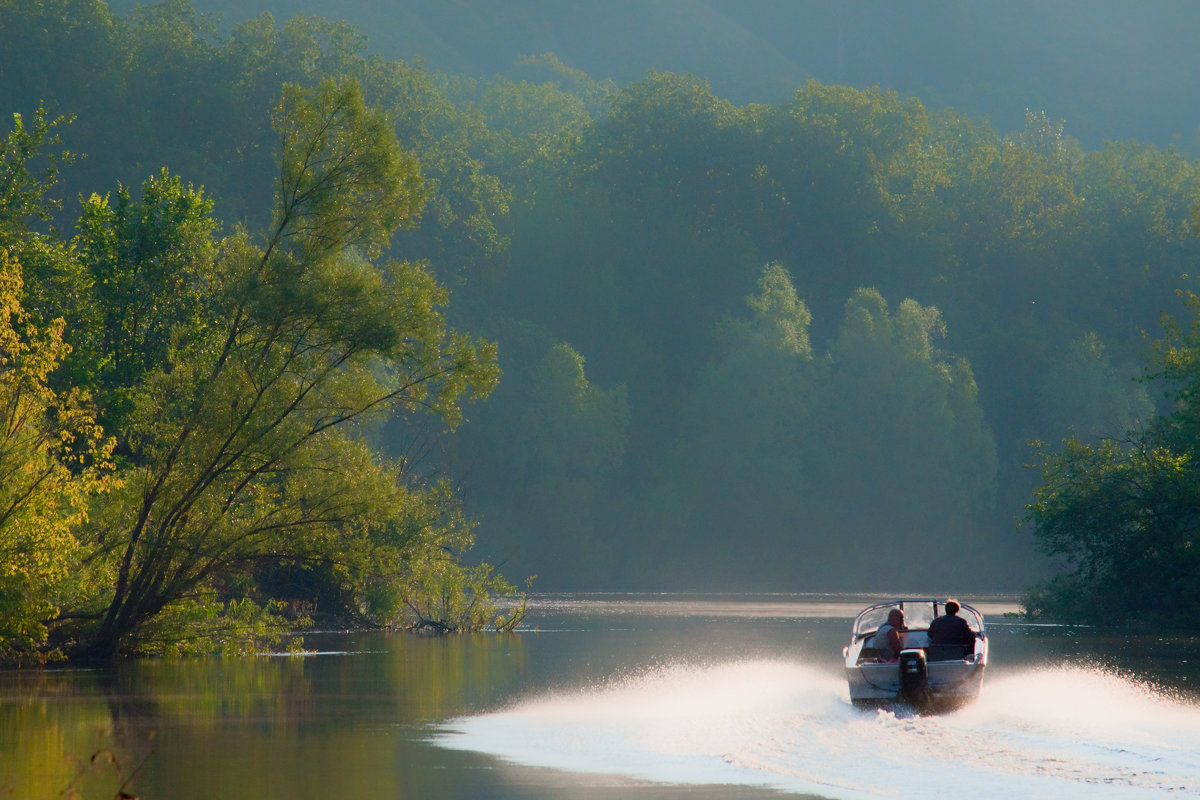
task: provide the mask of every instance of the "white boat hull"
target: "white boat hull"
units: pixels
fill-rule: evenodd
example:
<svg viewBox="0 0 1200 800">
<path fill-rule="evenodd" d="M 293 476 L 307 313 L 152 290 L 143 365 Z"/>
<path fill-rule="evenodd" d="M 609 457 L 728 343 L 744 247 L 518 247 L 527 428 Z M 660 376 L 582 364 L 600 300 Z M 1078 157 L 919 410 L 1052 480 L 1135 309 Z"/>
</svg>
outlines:
<svg viewBox="0 0 1200 800">
<path fill-rule="evenodd" d="M 985 664 L 963 661 L 932 662 L 927 665 L 930 702 L 935 705 L 958 706 L 976 699 L 980 694 L 985 668 Z M 900 667 L 898 663 L 865 663 L 846 667 L 850 700 L 857 705 L 876 705 L 901 702 L 907 702 L 901 695 Z"/>
</svg>

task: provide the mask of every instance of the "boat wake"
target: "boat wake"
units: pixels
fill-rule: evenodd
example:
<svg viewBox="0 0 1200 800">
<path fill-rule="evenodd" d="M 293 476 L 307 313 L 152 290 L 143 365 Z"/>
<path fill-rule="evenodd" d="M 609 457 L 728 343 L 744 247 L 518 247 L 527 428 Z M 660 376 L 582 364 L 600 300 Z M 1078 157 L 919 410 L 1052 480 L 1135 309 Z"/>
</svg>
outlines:
<svg viewBox="0 0 1200 800">
<path fill-rule="evenodd" d="M 443 747 L 483 752 L 513 763 L 669 783 L 746 785 L 837 799 L 958 795 L 986 798 L 1141 798 L 1171 792 L 1181 795 L 1200 793 L 1200 706 L 1166 695 L 1127 677 L 1076 668 L 1046 669 L 987 680 L 979 702 L 951 714 L 923 718 L 902 712 L 857 710 L 848 703 L 844 678 L 803 664 L 768 661 L 749 661 L 704 666 L 682 665 L 660 667 L 584 690 L 538 696 L 493 713 L 452 720 L 433 740 Z"/>
</svg>

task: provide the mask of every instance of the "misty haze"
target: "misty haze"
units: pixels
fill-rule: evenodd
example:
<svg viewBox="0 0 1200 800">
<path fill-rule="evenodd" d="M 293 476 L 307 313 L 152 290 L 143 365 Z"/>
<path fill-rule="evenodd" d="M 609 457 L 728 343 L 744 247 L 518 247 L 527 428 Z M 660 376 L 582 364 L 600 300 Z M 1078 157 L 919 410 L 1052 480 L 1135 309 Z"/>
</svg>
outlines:
<svg viewBox="0 0 1200 800">
<path fill-rule="evenodd" d="M 302 794 L 307 760 L 326 778 L 366 740 L 287 749 L 299 718 L 342 731 L 331 705 L 304 712 L 314 695 L 394 737 L 427 796 L 444 796 L 432 764 L 451 763 L 451 798 L 472 796 L 494 767 L 510 797 L 679 784 L 697 762 L 714 797 L 864 791 L 845 775 L 876 746 L 908 753 L 905 715 L 864 716 L 847 704 L 839 660 L 849 607 L 903 596 L 988 602 L 998 692 L 947 723 L 963 736 L 925 729 L 980 774 L 1001 771 L 1003 792 L 1085 796 L 1091 774 L 1118 798 L 1200 787 L 1185 747 L 1152 752 L 1156 735 L 1193 729 L 1200 586 L 1200 116 L 1200 4 L 1111 0 L 602 0 L 240 0 L 0 0 L 0 412 L 0 663 L 17 667 L 0 700 L 13 721 L 51 688 L 44 665 L 97 666 L 103 680 L 72 671 L 63 689 L 80 707 L 46 706 L 19 738 L 55 737 L 57 750 L 12 741 L 0 755 L 32 766 L 17 776 L 0 763 L 0 796 L 40 769 L 47 797 L 85 779 L 58 765 L 104 750 L 113 795 L 144 756 L 143 796 L 169 791 L 179 752 L 239 753 L 263 743 L 245 725 L 274 718 L 263 757 L 284 759 Z M 225 677 L 205 656 L 288 652 L 305 657 L 230 669 L 233 728 L 197 732 Z M 1064 701 L 1071 686 L 1083 706 L 1117 698 L 1094 746 L 1078 744 L 1095 722 Z M 221 775 L 263 797 L 281 793 L 253 766 Z M 539 783 L 542 769 L 608 779 Z M 237 792 L 208 780 L 200 759 L 195 791 Z M 148 752 L 149 731 L 165 730 L 162 759 Z M 394 709 L 358 693 L 378 681 Z M 122 686 L 157 710 L 142 716 Z"/>
</svg>

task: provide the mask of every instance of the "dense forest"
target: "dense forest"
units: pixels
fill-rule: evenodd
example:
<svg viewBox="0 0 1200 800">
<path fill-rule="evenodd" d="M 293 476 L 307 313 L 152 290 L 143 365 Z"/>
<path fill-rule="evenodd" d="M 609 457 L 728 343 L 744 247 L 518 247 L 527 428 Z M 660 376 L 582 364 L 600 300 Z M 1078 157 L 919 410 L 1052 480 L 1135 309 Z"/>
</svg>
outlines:
<svg viewBox="0 0 1200 800">
<path fill-rule="evenodd" d="M 99 0 L 0 0 L 0 107 L 13 113 L 0 168 L 0 235 L 6 315 L 0 397 L 9 409 L 0 588 L 6 658 L 56 651 L 94 656 L 188 648 L 178 631 L 199 625 L 206 648 L 226 630 L 264 635 L 314 611 L 361 625 L 406 619 L 477 626 L 494 613 L 486 598 L 510 590 L 491 568 L 545 590 L 782 591 L 1012 591 L 1066 570 L 1031 597 L 1031 608 L 1089 616 L 1098 586 L 1128 611 L 1151 575 L 1172 570 L 1153 606 L 1193 608 L 1192 479 L 1196 228 L 1200 183 L 1196 162 L 1173 144 L 1072 137 L 1070 125 L 1034 105 L 1012 129 L 993 128 L 982 101 L 943 111 L 910 91 L 810 79 L 795 65 L 777 73 L 791 88 L 718 92 L 705 78 L 670 70 L 589 73 L 555 53 L 534 51 L 455 73 L 367 48 L 394 29 L 302 15 L 219 19 L 178 0 L 117 12 Z M 1162 493 L 1104 519 L 1078 514 L 1102 475 L 1144 487 L 1139 470 L 1165 475 Z M 521 25 L 465 16 L 470 6 L 406 3 L 408 13 L 461 21 L 467 43 Z M 693 22 L 735 12 L 716 2 L 656 6 Z M 565 18 L 532 1 L 516 15 L 544 12 L 546 38 L 567 43 Z M 1179 513 L 1151 526 L 1142 512 L 1170 501 Z"/>
<path fill-rule="evenodd" d="M 1200 87 L 1200 58 L 1192 35 L 1200 24 L 1200 6 L 1173 0 L 1005 0 L 924 0 L 902 3 L 880 0 L 634 0 L 516 0 L 340 0 L 334 13 L 322 0 L 196 0 L 195 8 L 216 14 L 223 30 L 268 11 L 283 19 L 302 13 L 346 20 L 370 35 L 370 50 L 388 59 L 419 60 L 438 73 L 475 76 L 510 75 L 516 55 L 555 52 L 561 60 L 597 79 L 611 79 L 622 85 L 642 79 L 650 69 L 703 76 L 717 95 L 737 103 L 786 101 L 807 80 L 865 88 L 879 86 L 921 98 L 927 109 L 955 109 L 989 119 L 1002 131 L 1022 127 L 1025 108 L 1045 109 L 1052 118 L 1070 120 L 1072 134 L 1091 149 L 1106 140 L 1136 139 L 1200 154 L 1200 109 L 1179 99 L 1193 96 Z M 146 2 L 114 0 L 108 5 L 121 14 Z"/>
</svg>

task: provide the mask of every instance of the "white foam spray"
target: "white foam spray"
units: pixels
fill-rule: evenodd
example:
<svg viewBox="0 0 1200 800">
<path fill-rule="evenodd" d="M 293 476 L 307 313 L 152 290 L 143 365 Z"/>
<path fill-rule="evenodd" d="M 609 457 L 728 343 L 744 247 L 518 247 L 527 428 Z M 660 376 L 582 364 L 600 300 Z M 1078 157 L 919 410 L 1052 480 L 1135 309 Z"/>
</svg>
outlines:
<svg viewBox="0 0 1200 800">
<path fill-rule="evenodd" d="M 656 668 L 597 687 L 530 698 L 502 711 L 450 721 L 433 741 L 445 747 L 478 751 L 515 763 L 577 772 L 611 774 L 667 783 L 755 785 L 843 800 L 889 796 L 967 796 L 977 798 L 1132 798 L 1200 794 L 1200 707 L 1168 697 L 1134 680 L 1098 670 L 1073 668 L 1033 671 L 986 682 L 980 702 L 954 713 L 929 717 L 854 709 L 849 703 L 843 677 L 801 664 L 775 661 L 746 661 L 713 665 L 676 665 Z"/>
</svg>

